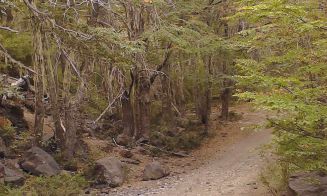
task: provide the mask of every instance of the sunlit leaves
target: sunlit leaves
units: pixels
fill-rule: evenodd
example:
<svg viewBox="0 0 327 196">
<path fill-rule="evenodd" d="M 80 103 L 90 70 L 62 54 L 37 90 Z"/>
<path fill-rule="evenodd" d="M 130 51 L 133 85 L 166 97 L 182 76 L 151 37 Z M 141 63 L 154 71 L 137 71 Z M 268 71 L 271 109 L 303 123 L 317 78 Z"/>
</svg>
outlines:
<svg viewBox="0 0 327 196">
<path fill-rule="evenodd" d="M 253 101 L 261 107 L 279 112 L 278 118 L 271 120 L 271 126 L 275 128 L 277 137 L 276 142 L 278 146 L 277 152 L 284 161 L 292 163 L 294 168 L 307 170 L 318 169 L 327 170 L 326 163 L 327 155 L 326 151 L 327 137 L 327 99 L 326 95 L 327 89 L 327 76 L 326 41 L 327 36 L 325 28 L 327 23 L 325 14 L 318 5 L 318 1 L 300 1 L 294 2 L 286 0 L 265 0 L 261 1 L 241 0 L 239 6 L 239 13 L 229 18 L 233 20 L 243 18 L 250 22 L 252 27 L 240 33 L 237 41 L 246 43 L 247 47 L 248 59 L 239 59 L 237 64 L 239 71 L 238 79 L 240 90 L 238 96 L 243 99 Z"/>
</svg>

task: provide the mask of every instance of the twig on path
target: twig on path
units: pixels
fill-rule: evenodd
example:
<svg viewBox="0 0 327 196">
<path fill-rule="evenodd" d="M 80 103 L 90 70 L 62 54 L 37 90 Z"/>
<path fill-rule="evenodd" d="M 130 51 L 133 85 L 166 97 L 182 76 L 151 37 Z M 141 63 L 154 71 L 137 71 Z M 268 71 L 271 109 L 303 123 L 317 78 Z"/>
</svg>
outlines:
<svg viewBox="0 0 327 196">
<path fill-rule="evenodd" d="M 142 145 L 153 148 L 160 150 L 160 151 L 165 153 L 168 154 L 173 155 L 179 157 L 190 157 L 189 155 L 182 153 L 175 152 L 171 151 L 168 151 L 158 147 L 151 145 L 143 143 L 139 143 Z"/>
</svg>

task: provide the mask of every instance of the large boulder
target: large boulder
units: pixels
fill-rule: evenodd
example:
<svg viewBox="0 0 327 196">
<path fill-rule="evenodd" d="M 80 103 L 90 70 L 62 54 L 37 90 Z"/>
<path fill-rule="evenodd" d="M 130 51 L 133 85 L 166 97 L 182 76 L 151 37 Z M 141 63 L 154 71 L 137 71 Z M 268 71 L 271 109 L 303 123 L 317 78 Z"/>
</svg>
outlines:
<svg viewBox="0 0 327 196">
<path fill-rule="evenodd" d="M 124 146 L 127 146 L 130 142 L 131 138 L 124 134 L 121 134 L 117 136 L 116 140 L 117 144 Z"/>
<path fill-rule="evenodd" d="M 21 168 L 26 171 L 32 174 L 37 176 L 41 175 L 46 176 L 51 176 L 56 175 L 60 172 L 60 168 L 58 164 L 51 155 L 46 152 L 40 148 L 38 147 L 32 147 L 24 156 L 22 161 L 20 163 Z"/>
<path fill-rule="evenodd" d="M 105 184 L 110 186 L 111 187 L 116 187 L 121 186 L 124 182 L 126 178 L 126 165 L 117 159 L 112 157 L 106 157 L 96 161 L 95 170 L 94 169 L 95 173 L 94 175 L 97 184 Z"/>
<path fill-rule="evenodd" d="M 18 170 L 13 168 L 8 168 L 10 167 L 3 165 L 5 164 L 0 163 L 0 183 L 4 183 L 7 185 L 13 185 L 20 186 L 24 184 L 25 178 L 22 172 Z"/>
<path fill-rule="evenodd" d="M 290 177 L 288 182 L 289 188 L 288 195 L 291 196 L 323 196 L 327 195 L 327 175 L 323 173 L 319 172 L 311 172 L 309 173 L 301 173 L 295 174 Z"/>
<path fill-rule="evenodd" d="M 146 181 L 151 180 L 155 180 L 168 176 L 170 173 L 169 168 L 163 165 L 159 162 L 157 161 L 155 161 L 146 165 L 144 169 L 142 178 Z"/>
</svg>

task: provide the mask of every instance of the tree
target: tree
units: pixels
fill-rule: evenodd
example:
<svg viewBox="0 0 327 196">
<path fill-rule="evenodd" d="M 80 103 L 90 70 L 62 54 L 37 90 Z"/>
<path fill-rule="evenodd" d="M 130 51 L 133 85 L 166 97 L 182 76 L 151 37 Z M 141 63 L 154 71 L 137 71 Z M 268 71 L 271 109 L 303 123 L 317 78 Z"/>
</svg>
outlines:
<svg viewBox="0 0 327 196">
<path fill-rule="evenodd" d="M 326 36 L 326 10 L 321 1 L 288 1 L 266 0 L 261 2 L 245 1 L 240 1 L 239 12 L 232 18 L 237 20 L 241 18 L 252 24 L 250 28 L 239 33 L 236 45 L 245 51 L 246 58 L 241 58 L 237 61 L 239 70 L 239 85 L 244 91 L 239 92 L 240 97 L 248 100 L 252 100 L 260 107 L 277 111 L 276 118 L 269 119 L 270 126 L 274 128 L 276 137 L 274 141 L 277 145 L 277 152 L 280 156 L 280 161 L 289 164 L 289 169 L 304 170 L 321 170 L 326 171 L 326 146 L 327 142 L 326 133 L 327 122 L 326 89 L 327 91 L 326 74 L 327 69 L 325 56 L 326 46 L 325 42 Z"/>
</svg>

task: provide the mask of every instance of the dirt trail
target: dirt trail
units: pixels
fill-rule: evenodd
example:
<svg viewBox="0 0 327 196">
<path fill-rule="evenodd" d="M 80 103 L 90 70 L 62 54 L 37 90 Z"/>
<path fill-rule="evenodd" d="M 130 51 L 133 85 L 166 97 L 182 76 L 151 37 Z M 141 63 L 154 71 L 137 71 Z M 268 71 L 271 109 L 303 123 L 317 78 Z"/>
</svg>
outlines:
<svg viewBox="0 0 327 196">
<path fill-rule="evenodd" d="M 223 153 L 214 158 L 206 165 L 196 170 L 191 173 L 181 177 L 179 182 L 172 186 L 172 188 L 163 191 L 158 195 L 192 195 L 196 196 L 198 195 L 213 196 L 220 195 L 233 196 L 231 195 L 240 196 L 256 196 L 269 195 L 261 184 L 258 178 L 261 167 L 263 163 L 255 149 L 261 145 L 269 141 L 269 134 L 266 132 L 262 132 L 250 136 L 231 146 Z"/>
<path fill-rule="evenodd" d="M 242 131 L 244 127 L 260 123 L 266 119 L 267 113 L 262 111 L 253 111 L 248 105 L 242 105 L 235 108 L 236 111 L 243 114 L 243 119 L 237 122 L 234 122 L 224 126 L 222 130 L 215 129 L 213 124 L 214 134 L 222 134 L 225 140 L 218 136 L 211 139 L 197 151 L 192 154 L 195 159 L 203 163 L 198 168 L 191 170 L 183 174 L 174 175 L 158 181 L 144 182 L 126 187 L 115 189 L 109 192 L 109 195 L 149 195 L 172 196 L 251 196 L 266 196 L 270 195 L 260 182 L 259 177 L 260 172 L 265 163 L 259 155 L 258 147 L 269 142 L 271 138 L 271 134 L 269 130 L 262 130 L 258 132 L 250 132 Z"/>
</svg>

